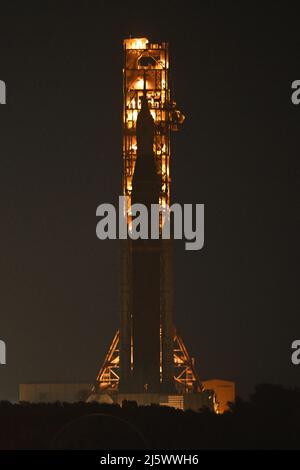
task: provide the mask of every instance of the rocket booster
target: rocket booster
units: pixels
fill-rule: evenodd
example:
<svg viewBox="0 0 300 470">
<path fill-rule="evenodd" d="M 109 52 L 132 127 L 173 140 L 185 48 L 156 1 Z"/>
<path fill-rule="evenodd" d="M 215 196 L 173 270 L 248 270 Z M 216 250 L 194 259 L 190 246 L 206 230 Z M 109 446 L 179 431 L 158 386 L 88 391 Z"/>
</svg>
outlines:
<svg viewBox="0 0 300 470">
<path fill-rule="evenodd" d="M 132 385 L 135 391 L 155 393 L 159 392 L 160 384 L 160 240 L 139 240 L 132 241 L 132 286 L 133 290 L 132 299 L 132 321 L 133 355 Z M 132 203 L 143 203 L 151 214 L 151 204 L 159 204 L 160 178 L 157 173 L 153 150 L 155 130 L 155 125 L 149 109 L 145 89 L 144 91 L 141 109 L 138 115 L 136 125 L 137 147 L 137 159 L 133 176 L 132 197 Z"/>
</svg>

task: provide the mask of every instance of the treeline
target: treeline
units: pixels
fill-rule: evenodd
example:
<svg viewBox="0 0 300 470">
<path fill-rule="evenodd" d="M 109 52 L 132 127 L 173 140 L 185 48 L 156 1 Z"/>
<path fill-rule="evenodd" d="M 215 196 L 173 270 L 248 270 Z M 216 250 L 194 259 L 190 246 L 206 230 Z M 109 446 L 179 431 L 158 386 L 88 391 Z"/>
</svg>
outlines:
<svg viewBox="0 0 300 470">
<path fill-rule="evenodd" d="M 258 385 L 248 402 L 239 399 L 230 406 L 230 411 L 222 415 L 216 415 L 207 410 L 198 412 L 177 410 L 156 405 L 141 407 L 131 402 L 124 403 L 123 407 L 116 405 L 106 405 L 94 403 L 78 403 L 30 404 L 26 403 L 14 404 L 7 402 L 0 402 L 0 449 L 150 449 L 300 449 L 300 389 L 287 389 L 280 386 L 268 385 Z"/>
</svg>

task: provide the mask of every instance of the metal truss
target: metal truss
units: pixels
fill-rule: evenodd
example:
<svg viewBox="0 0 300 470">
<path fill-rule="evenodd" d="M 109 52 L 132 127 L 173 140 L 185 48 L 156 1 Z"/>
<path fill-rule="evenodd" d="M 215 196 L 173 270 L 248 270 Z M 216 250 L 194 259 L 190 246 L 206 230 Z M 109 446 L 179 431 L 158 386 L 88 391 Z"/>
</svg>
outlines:
<svg viewBox="0 0 300 470">
<path fill-rule="evenodd" d="M 174 337 L 173 348 L 174 372 L 174 381 L 177 392 L 182 394 L 202 391 L 203 387 L 195 370 L 194 359 L 190 357 L 186 347 L 181 337 L 176 333 Z M 96 387 L 98 392 L 117 392 L 120 378 L 119 373 L 120 360 L 119 351 L 119 345 L 120 335 L 118 330 L 115 335 L 109 349 L 103 364 L 98 374 L 96 381 Z"/>
<path fill-rule="evenodd" d="M 111 391 L 117 391 L 119 382 L 119 364 L 120 360 L 119 353 L 119 339 L 120 337 L 119 330 L 117 330 L 103 364 L 99 372 L 96 380 L 98 391 L 110 390 Z"/>
<path fill-rule="evenodd" d="M 186 347 L 181 337 L 177 334 L 175 334 L 174 341 L 173 349 L 173 353 L 175 372 L 174 378 L 176 387 L 178 391 L 183 393 L 198 392 L 202 391 L 203 387 L 200 381 L 195 369 L 194 358 L 190 357 Z"/>
</svg>

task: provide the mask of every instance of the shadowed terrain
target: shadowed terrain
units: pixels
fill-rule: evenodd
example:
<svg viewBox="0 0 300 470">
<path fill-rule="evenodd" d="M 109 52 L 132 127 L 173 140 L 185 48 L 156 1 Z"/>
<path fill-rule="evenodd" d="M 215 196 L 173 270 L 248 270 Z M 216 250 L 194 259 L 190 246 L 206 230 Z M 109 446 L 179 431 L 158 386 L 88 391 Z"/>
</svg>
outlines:
<svg viewBox="0 0 300 470">
<path fill-rule="evenodd" d="M 133 402 L 125 402 L 122 408 L 117 405 L 106 405 L 79 403 L 30 404 L 26 403 L 16 404 L 0 402 L 0 417 L 1 421 L 0 438 L 0 449 L 179 449 L 299 449 L 300 421 L 300 389 L 286 389 L 280 386 L 264 384 L 256 387 L 255 392 L 247 402 L 239 399 L 230 407 L 230 411 L 222 415 L 216 415 L 207 410 L 199 412 L 175 410 L 171 408 L 154 405 L 140 408 Z"/>
</svg>

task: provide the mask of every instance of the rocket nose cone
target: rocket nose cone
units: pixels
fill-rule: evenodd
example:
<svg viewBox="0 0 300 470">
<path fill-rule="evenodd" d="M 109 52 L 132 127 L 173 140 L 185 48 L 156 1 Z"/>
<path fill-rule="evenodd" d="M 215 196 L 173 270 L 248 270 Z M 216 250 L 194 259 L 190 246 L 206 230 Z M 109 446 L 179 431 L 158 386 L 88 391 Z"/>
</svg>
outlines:
<svg viewBox="0 0 300 470">
<path fill-rule="evenodd" d="M 149 107 L 148 101 L 146 97 L 144 95 L 141 100 L 141 109 L 137 117 L 137 127 L 144 123 L 149 125 L 154 126 L 154 120 L 151 114 Z"/>
<path fill-rule="evenodd" d="M 138 115 L 137 120 L 136 127 L 137 149 L 138 155 L 146 157 L 151 155 L 153 158 L 153 148 L 155 129 L 155 125 L 154 120 L 150 112 L 147 98 L 143 95 L 142 102 L 142 107 Z"/>
</svg>

